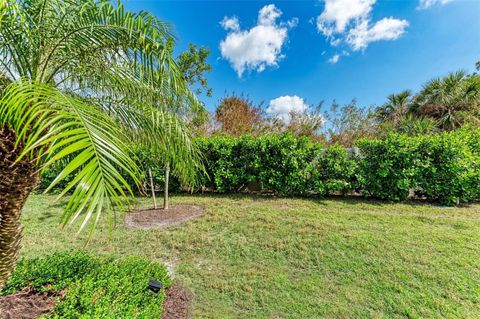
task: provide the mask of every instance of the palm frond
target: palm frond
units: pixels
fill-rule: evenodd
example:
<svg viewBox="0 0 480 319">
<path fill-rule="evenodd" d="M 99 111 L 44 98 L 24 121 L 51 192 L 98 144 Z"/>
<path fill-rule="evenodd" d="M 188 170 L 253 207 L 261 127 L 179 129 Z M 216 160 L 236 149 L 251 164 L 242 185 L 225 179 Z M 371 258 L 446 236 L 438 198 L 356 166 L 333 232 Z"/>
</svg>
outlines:
<svg viewBox="0 0 480 319">
<path fill-rule="evenodd" d="M 121 108 L 116 108 L 112 110 L 111 116 L 115 118 L 120 118 L 119 122 L 123 124 L 129 123 L 129 126 L 123 126 L 123 130 L 128 134 L 130 140 L 134 141 L 143 145 L 149 149 L 171 167 L 174 175 L 178 177 L 184 185 L 195 186 L 205 172 L 202 163 L 202 155 L 193 140 L 190 129 L 183 116 L 168 109 L 166 110 L 156 106 L 157 105 L 144 104 L 133 107 L 125 106 Z"/>
<path fill-rule="evenodd" d="M 51 184 L 49 189 L 71 174 L 76 175 L 59 196 L 64 196 L 69 190 L 73 191 L 63 215 L 63 222 L 73 221 L 83 214 L 84 220 L 80 229 L 81 231 L 94 215 L 94 220 L 91 224 L 94 230 L 102 210 L 112 213 L 115 206 L 122 208 L 128 201 L 128 196 L 132 194 L 131 188 L 122 176 L 122 172 L 128 174 L 138 183 L 138 168 L 129 155 L 118 126 L 113 120 L 95 107 L 68 96 L 52 87 L 23 81 L 10 84 L 0 102 L 0 125 L 10 125 L 17 133 L 17 143 L 23 142 L 24 150 L 20 158 L 30 156 L 33 161 L 42 156 L 43 167 L 68 156 L 72 157 L 68 164 Z"/>
</svg>

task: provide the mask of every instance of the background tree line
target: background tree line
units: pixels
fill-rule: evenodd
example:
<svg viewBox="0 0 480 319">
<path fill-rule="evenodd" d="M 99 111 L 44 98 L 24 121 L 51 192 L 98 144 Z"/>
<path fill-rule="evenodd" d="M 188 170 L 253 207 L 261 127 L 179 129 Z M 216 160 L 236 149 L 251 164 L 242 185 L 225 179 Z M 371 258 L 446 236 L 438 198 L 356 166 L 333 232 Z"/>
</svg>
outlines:
<svg viewBox="0 0 480 319">
<path fill-rule="evenodd" d="M 455 130 L 463 126 L 468 125 L 476 128 L 480 126 L 480 77 L 476 72 L 469 74 L 463 71 L 456 71 L 443 77 L 435 78 L 425 83 L 420 91 L 415 93 L 409 90 L 391 94 L 382 105 L 366 107 L 358 105 L 355 100 L 341 106 L 335 100 L 328 108 L 323 101 L 316 105 L 312 105 L 304 111 L 291 113 L 288 122 L 276 115 L 267 114 L 263 101 L 257 104 L 245 94 L 226 94 L 218 103 L 215 109 L 204 122 L 195 123 L 196 134 L 203 136 L 228 135 L 232 136 L 251 135 L 258 136 L 274 133 L 289 132 L 298 137 L 307 137 L 325 144 L 337 143 L 348 147 L 361 138 L 384 138 L 391 132 L 401 133 L 414 136 Z M 480 63 L 476 63 L 477 69 L 480 70 Z"/>
</svg>

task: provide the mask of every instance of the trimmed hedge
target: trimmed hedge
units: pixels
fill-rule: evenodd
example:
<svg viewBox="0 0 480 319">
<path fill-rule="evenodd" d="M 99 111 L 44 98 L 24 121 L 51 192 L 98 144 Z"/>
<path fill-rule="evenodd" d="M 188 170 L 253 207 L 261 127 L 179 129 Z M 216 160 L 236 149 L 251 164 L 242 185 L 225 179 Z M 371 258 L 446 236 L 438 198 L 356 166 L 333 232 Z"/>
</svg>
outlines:
<svg viewBox="0 0 480 319">
<path fill-rule="evenodd" d="M 209 138 L 200 138 L 195 141 L 203 154 L 207 175 L 202 187 L 221 193 L 232 193 L 241 191 L 247 188 L 289 196 L 322 196 L 356 191 L 368 197 L 397 201 L 408 199 L 413 190 L 417 196 L 449 205 L 471 202 L 480 200 L 480 132 L 473 130 L 463 129 L 458 131 L 418 137 L 410 137 L 405 135 L 393 134 L 382 140 L 371 140 L 365 139 L 357 141 L 355 152 L 336 145 L 326 148 L 305 138 L 297 138 L 290 134 L 279 135 L 231 137 L 220 136 Z M 147 152 L 137 148 L 135 154 L 144 168 L 152 167 L 155 183 L 160 190 L 163 186 L 163 170 L 162 163 L 156 160 Z M 173 177 L 170 187 L 173 191 L 181 189 L 179 181 Z M 53 178 L 54 174 L 50 172 L 43 177 Z"/>
<path fill-rule="evenodd" d="M 420 137 L 410 137 L 394 134 L 381 141 L 377 140 L 361 140 L 357 144 L 362 154 L 358 161 L 359 167 L 357 174 L 358 182 L 357 186 L 364 195 L 397 201 L 406 199 L 409 195 L 409 190 L 414 190 L 417 195 L 443 204 L 452 205 L 471 202 L 480 200 L 480 136 L 479 132 L 465 130 L 460 131 Z"/>
<path fill-rule="evenodd" d="M 315 183 L 315 167 L 314 162 L 322 147 L 305 138 L 299 139 L 287 134 L 288 135 L 271 135 L 257 138 L 246 136 L 237 138 L 225 137 L 204 138 L 196 140 L 205 158 L 205 166 L 209 178 L 204 185 L 221 193 L 236 192 L 248 186 L 256 186 L 266 191 L 270 191 L 285 195 L 307 195 L 313 192 L 321 191 Z"/>
<path fill-rule="evenodd" d="M 119 260 L 107 257 L 97 257 L 83 252 L 61 252 L 49 256 L 30 259 L 22 259 L 19 263 L 6 287 L 1 291 L 1 295 L 7 295 L 28 287 L 40 292 L 55 291 L 66 289 L 65 298 L 58 303 L 53 313 L 44 318 L 161 318 L 165 296 L 164 288 L 157 294 L 152 294 L 148 289 L 148 279 L 160 280 L 166 288 L 171 285 L 166 269 L 163 265 L 142 259 L 131 257 Z"/>
<path fill-rule="evenodd" d="M 362 192 L 366 196 L 397 201 L 408 199 L 409 192 L 414 186 L 414 178 L 418 173 L 418 166 L 416 162 L 417 156 L 416 151 L 418 143 L 416 139 L 397 135 L 392 135 L 384 140 L 361 140 L 356 143 L 360 154 L 357 161 L 358 165 L 358 170 L 356 173 L 358 181 L 357 186 Z"/>
</svg>

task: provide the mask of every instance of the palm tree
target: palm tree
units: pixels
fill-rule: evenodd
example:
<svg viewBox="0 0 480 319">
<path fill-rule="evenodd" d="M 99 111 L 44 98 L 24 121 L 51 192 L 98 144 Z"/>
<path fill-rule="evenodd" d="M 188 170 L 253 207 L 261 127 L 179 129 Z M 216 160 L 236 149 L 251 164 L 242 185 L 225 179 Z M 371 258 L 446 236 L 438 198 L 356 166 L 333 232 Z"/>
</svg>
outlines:
<svg viewBox="0 0 480 319">
<path fill-rule="evenodd" d="M 438 130 L 438 125 L 437 121 L 431 118 L 426 117 L 422 117 L 416 116 L 412 114 L 409 114 L 400 121 L 396 127 L 396 131 L 400 133 L 406 134 L 411 136 L 426 135 L 432 134 Z"/>
<path fill-rule="evenodd" d="M 414 110 L 416 114 L 426 116 L 438 120 L 441 128 L 447 130 L 452 130 L 471 120 L 477 119 L 480 112 L 480 76 L 474 74 L 469 75 L 462 71 L 449 74 L 442 78 L 433 79 L 426 84 L 416 98 Z"/>
<path fill-rule="evenodd" d="M 4 285 L 16 263 L 21 239 L 20 214 L 26 200 L 38 181 L 39 171 L 59 160 L 67 160 L 67 164 L 49 188 L 71 175 L 75 176 L 60 195 L 71 192 L 63 217 L 63 224 L 83 216 L 82 230 L 88 223 L 92 234 L 102 212 L 112 213 L 128 204 L 132 190 L 121 174 L 129 174 L 138 185 L 141 173 L 128 152 L 128 142 L 169 145 L 168 150 L 174 159 L 190 154 L 192 147 L 181 116 L 197 103 L 170 53 L 173 38 L 170 26 L 146 12 L 133 13 L 126 11 L 121 4 L 115 6 L 105 0 L 0 0 L 0 114 L 0 289 Z"/>
<path fill-rule="evenodd" d="M 412 100 L 411 91 L 406 90 L 397 94 L 393 94 L 389 95 L 385 104 L 377 109 L 377 116 L 383 121 L 390 121 L 394 124 L 398 124 L 407 114 L 409 112 Z"/>
</svg>

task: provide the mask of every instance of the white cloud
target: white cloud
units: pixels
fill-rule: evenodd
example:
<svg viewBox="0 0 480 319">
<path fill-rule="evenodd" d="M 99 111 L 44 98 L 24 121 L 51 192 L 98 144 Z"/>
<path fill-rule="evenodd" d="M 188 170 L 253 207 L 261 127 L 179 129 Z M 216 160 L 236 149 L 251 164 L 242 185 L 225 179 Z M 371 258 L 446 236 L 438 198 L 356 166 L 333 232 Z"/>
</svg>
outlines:
<svg viewBox="0 0 480 319">
<path fill-rule="evenodd" d="M 366 18 L 369 15 L 376 0 L 325 0 L 325 9 L 317 19 L 317 27 L 320 32 L 327 36 L 331 36 L 335 33 L 340 33 L 344 32 L 346 28 L 353 20 Z"/>
<path fill-rule="evenodd" d="M 278 66 L 278 62 L 284 57 L 281 50 L 287 39 L 288 28 L 295 27 L 299 20 L 295 18 L 286 22 L 277 23 L 277 19 L 283 14 L 275 5 L 271 4 L 265 6 L 259 10 L 257 25 L 248 30 L 241 30 L 237 17 L 225 17 L 221 22 L 222 27 L 229 32 L 224 40 L 220 41 L 220 48 L 222 57 L 230 62 L 230 63 L 240 78 L 246 70 L 253 70 L 259 72 L 264 71 L 267 66 Z"/>
<path fill-rule="evenodd" d="M 337 39 L 333 38 L 330 43 L 331 45 L 336 47 L 337 46 L 341 43 L 342 40 L 339 38 Z"/>
<path fill-rule="evenodd" d="M 304 99 L 296 95 L 292 96 L 287 95 L 285 96 L 281 96 L 270 101 L 269 105 L 266 110 L 267 113 L 271 115 L 277 116 L 287 123 L 290 121 L 290 117 L 292 112 L 296 112 L 300 113 L 304 112 L 309 109 L 309 106 L 305 103 Z"/>
<path fill-rule="evenodd" d="M 340 59 L 340 55 L 338 54 L 336 54 L 332 56 L 328 61 L 328 62 L 332 64 L 336 64 L 339 60 Z"/>
<path fill-rule="evenodd" d="M 299 21 L 299 19 L 295 17 L 293 18 L 292 19 L 287 21 L 288 22 L 283 22 L 279 25 L 283 26 L 287 26 L 288 28 L 292 28 L 297 26 Z"/>
<path fill-rule="evenodd" d="M 384 18 L 376 22 L 372 22 L 372 10 L 377 0 L 324 0 L 325 5 L 323 11 L 317 18 L 317 28 L 319 32 L 326 36 L 332 46 L 338 46 L 342 44 L 346 44 L 350 46 L 353 51 L 363 50 L 367 48 L 370 43 L 377 41 L 390 41 L 398 39 L 405 31 L 409 24 L 407 20 L 392 17 Z M 335 56 L 328 61 L 335 64 L 339 60 Z M 450 0 L 420 0 L 423 1 L 452 1 Z"/>
<path fill-rule="evenodd" d="M 258 24 L 261 25 L 273 25 L 275 24 L 275 20 L 282 15 L 282 12 L 273 4 L 269 4 L 260 9 L 258 17 Z"/>
<path fill-rule="evenodd" d="M 240 28 L 239 22 L 237 17 L 224 17 L 224 18 L 220 23 L 225 30 L 227 30 L 238 31 Z"/>
<path fill-rule="evenodd" d="M 354 28 L 349 31 L 347 37 L 347 43 L 349 43 L 354 51 L 365 49 L 369 43 L 377 41 L 396 40 L 404 33 L 406 28 L 409 24 L 407 20 L 402 20 L 389 17 L 376 22 L 373 26 L 369 26 L 369 21 L 367 20 L 363 21 Z"/>
<path fill-rule="evenodd" d="M 420 0 L 419 4 L 417 8 L 418 9 L 427 9 L 437 4 L 444 5 L 454 0 Z"/>
</svg>

